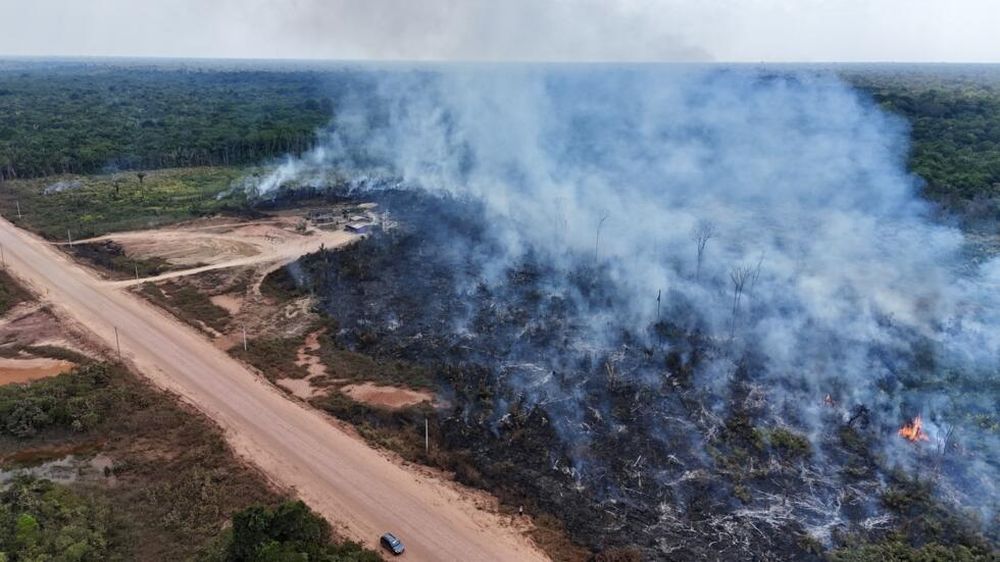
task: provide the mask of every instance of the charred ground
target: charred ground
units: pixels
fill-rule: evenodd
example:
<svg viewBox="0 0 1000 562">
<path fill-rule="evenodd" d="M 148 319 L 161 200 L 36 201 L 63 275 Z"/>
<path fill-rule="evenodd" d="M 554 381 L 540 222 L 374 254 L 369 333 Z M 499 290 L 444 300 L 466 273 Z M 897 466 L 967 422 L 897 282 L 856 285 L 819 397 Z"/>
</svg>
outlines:
<svg viewBox="0 0 1000 562">
<path fill-rule="evenodd" d="M 582 260 L 578 269 L 560 272 L 530 253 L 501 271 L 487 271 L 500 244 L 490 236 L 478 203 L 390 189 L 379 194 L 379 203 L 399 220 L 399 228 L 381 231 L 343 250 L 310 255 L 288 270 L 299 286 L 315 293 L 335 323 L 336 344 L 384 363 L 403 361 L 437 372 L 438 388 L 451 407 L 430 413 L 443 452 L 416 458 L 454 470 L 462 481 L 496 491 L 511 505 L 526 504 L 536 511 L 558 514 L 573 538 L 593 552 L 639 545 L 646 557 L 660 559 L 807 559 L 862 544 L 894 545 L 907 550 L 941 542 L 985 557 L 997 543 L 979 533 L 980 523 L 941 503 L 932 495 L 935 477 L 897 471 L 870 446 L 895 424 L 865 404 L 828 403 L 829 432 L 811 441 L 796 430 L 793 408 L 777 417 L 757 376 L 759 360 L 751 350 L 735 358 L 735 375 L 709 384 L 701 370 L 703 359 L 728 353 L 726 342 L 706 335 L 693 311 L 671 295 L 664 297 L 659 322 L 636 334 L 615 317 L 619 306 L 613 281 L 599 262 Z M 354 422 L 404 432 L 420 420 L 382 414 L 328 400 L 327 409 Z M 924 454 L 923 465 L 936 471 L 961 470 L 942 450 Z M 592 317 L 601 319 L 606 340 L 595 345 Z"/>
</svg>

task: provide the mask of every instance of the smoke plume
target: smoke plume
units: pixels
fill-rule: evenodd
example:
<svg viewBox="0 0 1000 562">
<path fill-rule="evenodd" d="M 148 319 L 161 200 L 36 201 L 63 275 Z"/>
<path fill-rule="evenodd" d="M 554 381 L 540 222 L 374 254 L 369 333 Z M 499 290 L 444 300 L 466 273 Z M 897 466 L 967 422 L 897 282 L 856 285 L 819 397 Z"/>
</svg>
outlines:
<svg viewBox="0 0 1000 562">
<path fill-rule="evenodd" d="M 476 259 L 484 265 L 461 291 L 473 292 L 475 285 L 502 286 L 509 267 L 531 259 L 555 271 L 546 292 L 577 301 L 585 322 L 575 335 L 577 347 L 614 352 L 627 329 L 647 347 L 662 347 L 649 327 L 664 319 L 695 327 L 719 350 L 699 365 L 694 379 L 699 387 L 725 398 L 730 381 L 752 360 L 752 379 L 765 396 L 770 423 L 795 427 L 815 442 L 822 442 L 830 403 L 841 405 L 845 422 L 852 406 L 865 406 L 880 423 L 879 445 L 889 464 L 911 469 L 921 462 L 918 447 L 897 437 L 895 427 L 919 414 L 932 438 L 961 440 L 966 471 L 943 486 L 955 501 L 986 508 L 999 498 L 996 435 L 981 429 L 974 420 L 997 410 L 996 376 L 1000 347 L 1000 261 L 989 257 L 972 263 L 963 232 L 932 219 L 930 206 L 919 197 L 920 181 L 905 170 L 907 125 L 827 73 L 685 66 L 504 66 L 401 69 L 367 76 L 369 90 L 344 96 L 322 147 L 298 160 L 285 162 L 259 186 L 265 194 L 289 185 L 324 184 L 345 175 L 358 185 L 379 186 L 372 178 L 394 178 L 388 184 L 481 204 L 491 243 Z M 550 407 L 567 439 L 581 439 L 582 398 L 567 385 L 548 381 L 544 373 L 573 370 L 534 348 L 500 360 L 521 373 L 506 380 Z M 614 290 L 613 306 L 597 306 L 568 286 L 582 266 L 597 268 Z M 639 387 L 657 384 L 646 370 L 623 371 Z M 456 310 L 453 326 L 460 331 L 469 320 Z"/>
</svg>

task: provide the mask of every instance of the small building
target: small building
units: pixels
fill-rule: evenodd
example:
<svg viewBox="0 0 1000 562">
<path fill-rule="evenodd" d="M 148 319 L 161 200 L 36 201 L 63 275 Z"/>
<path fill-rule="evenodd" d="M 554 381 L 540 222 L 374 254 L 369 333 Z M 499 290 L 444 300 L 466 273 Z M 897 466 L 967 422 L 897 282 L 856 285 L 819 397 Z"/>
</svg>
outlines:
<svg viewBox="0 0 1000 562">
<path fill-rule="evenodd" d="M 370 223 L 364 223 L 354 222 L 346 225 L 345 228 L 346 231 L 358 234 L 366 234 L 370 232 L 373 225 Z"/>
</svg>

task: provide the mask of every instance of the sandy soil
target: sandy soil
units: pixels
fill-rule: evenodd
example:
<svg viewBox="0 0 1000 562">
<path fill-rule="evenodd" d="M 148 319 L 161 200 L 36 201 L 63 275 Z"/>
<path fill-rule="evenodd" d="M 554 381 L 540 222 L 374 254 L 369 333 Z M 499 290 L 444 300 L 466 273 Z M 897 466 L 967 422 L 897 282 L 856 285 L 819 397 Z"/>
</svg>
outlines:
<svg viewBox="0 0 1000 562">
<path fill-rule="evenodd" d="M 125 359 L 161 387 L 177 393 L 220 424 L 233 448 L 271 477 L 276 484 L 296 491 L 308 504 L 331 520 L 346 535 L 376 548 L 378 535 L 391 529 L 407 544 L 406 559 L 445 561 L 517 561 L 543 560 L 547 559 L 507 518 L 480 507 L 494 500 L 422 471 L 409 469 L 346 432 L 318 412 L 284 396 L 282 392 L 215 347 L 201 335 L 141 299 L 100 280 L 43 241 L 0 218 L 0 238 L 10 270 L 72 320 L 88 327 L 106 346 L 114 347 L 117 326 Z M 308 243 L 304 242 L 271 255 L 273 259 L 294 258 Z M 308 244 L 324 244 L 320 235 Z"/>
<path fill-rule="evenodd" d="M 237 315 L 240 311 L 243 303 L 243 299 L 241 296 L 233 294 L 223 294 L 210 297 L 210 301 L 214 304 L 224 309 L 232 315 Z"/>
<path fill-rule="evenodd" d="M 151 281 L 158 281 L 226 268 L 260 265 L 272 270 L 324 247 L 332 248 L 347 244 L 357 239 L 357 235 L 340 230 L 327 230 L 308 226 L 303 230 L 298 227 L 302 219 L 294 216 L 280 216 L 266 221 L 222 222 L 218 219 L 208 219 L 160 229 L 115 233 L 76 242 L 85 243 L 111 240 L 121 245 L 127 254 L 141 259 L 160 258 L 183 268 L 156 276 L 114 282 L 121 287 Z"/>
<path fill-rule="evenodd" d="M 305 400 L 324 394 L 323 390 L 313 386 L 309 380 L 304 378 L 301 379 L 287 378 L 277 379 L 276 383 L 289 391 L 294 395 Z"/>
<path fill-rule="evenodd" d="M 340 391 L 354 400 L 367 404 L 392 410 L 399 409 L 425 402 L 433 402 L 434 395 L 428 392 L 390 386 L 379 386 L 369 382 L 354 384 L 343 386 Z"/>
<path fill-rule="evenodd" d="M 291 378 L 283 378 L 275 382 L 296 396 L 305 400 L 318 396 L 326 394 L 327 390 L 314 385 L 313 380 L 317 377 L 324 377 L 327 373 L 327 369 L 317 354 L 320 348 L 319 338 L 322 334 L 322 329 L 308 334 L 303 345 L 297 351 L 296 365 L 305 368 L 308 373 L 306 377 L 297 379 Z"/>
<path fill-rule="evenodd" d="M 19 468 L 11 470 L 0 470 L 0 484 L 6 484 L 15 477 L 27 474 L 37 478 L 43 478 L 65 484 L 83 481 L 88 482 L 99 482 L 103 486 L 115 486 L 118 478 L 112 474 L 105 474 L 105 469 L 113 467 L 113 462 L 110 457 L 100 454 L 93 456 L 79 456 L 71 454 L 62 458 L 26 468 Z"/>
<path fill-rule="evenodd" d="M 316 331 L 311 333 L 307 336 L 303 346 L 297 352 L 297 357 L 296 364 L 307 369 L 309 379 L 310 378 L 327 375 L 327 369 L 316 353 L 320 350 L 320 345 L 319 338 L 322 334 L 322 331 Z"/>
<path fill-rule="evenodd" d="M 15 348 L 22 346 L 50 346 L 63 348 L 85 355 L 94 355 L 95 351 L 75 327 L 65 326 L 47 309 L 36 301 L 23 304 L 8 312 L 0 321 L 0 347 Z"/>
<path fill-rule="evenodd" d="M 45 358 L 0 358 L 0 385 L 15 383 L 22 383 L 54 376 L 72 369 L 75 365 L 68 361 Z"/>
</svg>

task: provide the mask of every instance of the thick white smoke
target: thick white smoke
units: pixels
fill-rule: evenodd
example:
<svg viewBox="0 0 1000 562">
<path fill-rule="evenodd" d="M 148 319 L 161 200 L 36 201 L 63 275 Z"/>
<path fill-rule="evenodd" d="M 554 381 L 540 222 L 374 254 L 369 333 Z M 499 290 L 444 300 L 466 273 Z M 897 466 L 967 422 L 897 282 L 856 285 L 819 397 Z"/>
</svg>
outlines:
<svg viewBox="0 0 1000 562">
<path fill-rule="evenodd" d="M 341 107 L 329 141 L 321 150 L 279 168 L 263 185 L 271 190 L 292 177 L 304 182 L 331 171 L 378 163 L 382 172 L 401 177 L 405 184 L 483 200 L 512 260 L 531 247 L 558 265 L 593 258 L 608 266 L 629 307 L 615 321 L 640 330 L 655 319 L 657 293 L 692 304 L 715 338 L 732 347 L 732 358 L 751 346 L 765 357 L 765 380 L 792 384 L 798 391 L 790 395 L 775 385 L 773 401 L 799 401 L 805 423 L 820 423 L 806 404 L 834 391 L 839 401 L 880 405 L 902 418 L 922 412 L 927 419 L 957 420 L 955 397 L 927 394 L 908 401 L 892 394 L 900 363 L 886 356 L 912 356 L 916 347 L 929 348 L 937 370 L 954 370 L 971 382 L 995 375 L 1000 354 L 1000 263 L 993 259 L 972 270 L 965 266 L 963 233 L 929 219 L 929 206 L 918 197 L 918 181 L 905 170 L 906 126 L 830 75 L 695 67 L 509 67 L 388 72 L 377 76 L 371 98 Z M 705 384 L 722 384 L 735 367 L 721 362 L 703 376 Z M 696 235 L 700 224 L 713 226 L 699 267 Z M 734 278 L 747 277 L 741 295 L 734 295 Z M 594 318 L 595 333 L 606 323 Z"/>
</svg>

